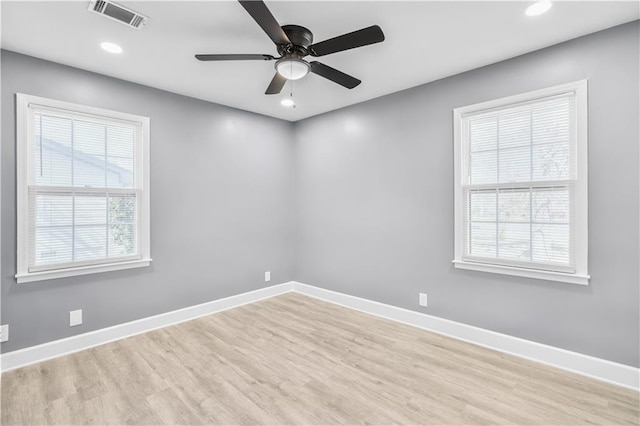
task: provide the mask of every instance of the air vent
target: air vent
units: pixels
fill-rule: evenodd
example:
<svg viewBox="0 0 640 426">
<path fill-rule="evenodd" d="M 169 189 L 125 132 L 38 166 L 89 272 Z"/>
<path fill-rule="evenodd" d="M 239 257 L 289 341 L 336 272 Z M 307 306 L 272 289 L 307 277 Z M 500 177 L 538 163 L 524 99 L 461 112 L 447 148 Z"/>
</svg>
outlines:
<svg viewBox="0 0 640 426">
<path fill-rule="evenodd" d="M 88 8 L 89 10 L 102 15 L 116 21 L 140 30 L 145 26 L 149 18 L 121 5 L 115 3 L 108 0 L 91 0 Z"/>
</svg>

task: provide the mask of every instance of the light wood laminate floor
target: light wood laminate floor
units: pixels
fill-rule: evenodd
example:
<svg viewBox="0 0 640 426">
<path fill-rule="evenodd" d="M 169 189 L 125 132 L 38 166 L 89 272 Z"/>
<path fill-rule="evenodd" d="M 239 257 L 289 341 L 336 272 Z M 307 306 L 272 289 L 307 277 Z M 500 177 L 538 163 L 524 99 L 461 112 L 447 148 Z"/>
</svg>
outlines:
<svg viewBox="0 0 640 426">
<path fill-rule="evenodd" d="M 2 424 L 434 424 L 520 424 L 525 425 L 639 424 L 639 402 L 638 393 L 338 306 L 293 293 L 287 294 L 6 373 L 2 377 Z"/>
</svg>

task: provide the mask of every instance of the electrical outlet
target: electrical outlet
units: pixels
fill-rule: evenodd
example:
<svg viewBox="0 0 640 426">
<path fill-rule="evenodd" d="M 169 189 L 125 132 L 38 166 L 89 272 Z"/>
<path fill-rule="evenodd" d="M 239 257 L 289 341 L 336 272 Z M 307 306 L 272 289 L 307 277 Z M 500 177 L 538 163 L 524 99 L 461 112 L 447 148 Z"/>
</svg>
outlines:
<svg viewBox="0 0 640 426">
<path fill-rule="evenodd" d="M 0 328 L 0 342 L 7 342 L 9 337 L 9 325 L 7 324 L 5 325 L 1 325 Z"/>
<path fill-rule="evenodd" d="M 265 272 L 265 282 L 269 282 L 271 279 L 271 275 L 270 271 L 266 271 L 268 272 Z"/>
<path fill-rule="evenodd" d="M 427 293 L 420 293 L 419 296 L 419 305 L 425 307 L 429 306 L 428 305 L 428 302 Z"/>
<path fill-rule="evenodd" d="M 83 323 L 82 316 L 82 309 L 78 310 L 70 311 L 70 327 L 81 325 Z"/>
</svg>

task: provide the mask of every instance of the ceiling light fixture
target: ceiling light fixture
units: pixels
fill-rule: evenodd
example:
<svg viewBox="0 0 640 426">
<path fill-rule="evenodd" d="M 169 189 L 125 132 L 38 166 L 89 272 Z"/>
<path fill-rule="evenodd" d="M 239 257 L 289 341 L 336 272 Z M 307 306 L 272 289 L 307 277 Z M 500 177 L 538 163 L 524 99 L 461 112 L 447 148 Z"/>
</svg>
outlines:
<svg viewBox="0 0 640 426">
<path fill-rule="evenodd" d="M 276 62 L 275 67 L 278 73 L 284 77 L 288 80 L 297 80 L 302 78 L 307 75 L 310 69 L 309 64 L 305 61 L 301 59 L 295 58 L 282 58 Z"/>
<path fill-rule="evenodd" d="M 547 0 L 543 0 L 532 4 L 526 9 L 525 14 L 528 16 L 537 16 L 542 14 L 548 11 L 552 6 L 552 2 Z"/>
<path fill-rule="evenodd" d="M 122 53 L 123 49 L 118 45 L 110 42 L 102 42 L 100 45 L 102 49 L 108 52 L 113 54 L 117 54 Z"/>
</svg>

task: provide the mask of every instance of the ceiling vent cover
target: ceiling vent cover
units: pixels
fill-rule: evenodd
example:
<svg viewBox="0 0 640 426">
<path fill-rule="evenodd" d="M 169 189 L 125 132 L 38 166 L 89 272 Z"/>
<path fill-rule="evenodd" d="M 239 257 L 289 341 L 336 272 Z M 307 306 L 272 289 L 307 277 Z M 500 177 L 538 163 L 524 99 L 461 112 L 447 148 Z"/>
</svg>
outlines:
<svg viewBox="0 0 640 426">
<path fill-rule="evenodd" d="M 149 18 L 130 9 L 108 0 L 91 0 L 88 8 L 89 10 L 129 26 L 140 30 L 145 26 Z"/>
</svg>

